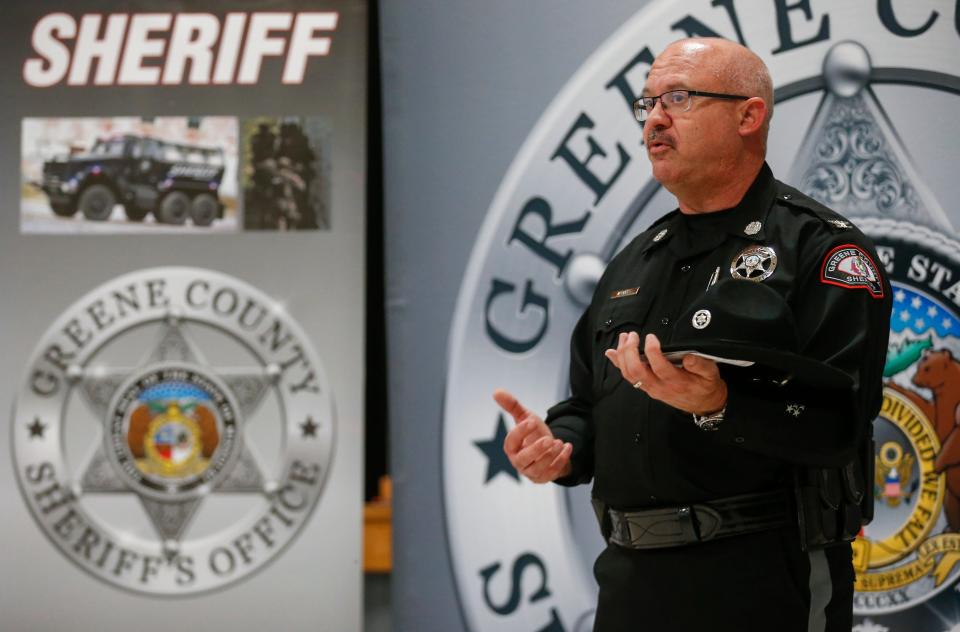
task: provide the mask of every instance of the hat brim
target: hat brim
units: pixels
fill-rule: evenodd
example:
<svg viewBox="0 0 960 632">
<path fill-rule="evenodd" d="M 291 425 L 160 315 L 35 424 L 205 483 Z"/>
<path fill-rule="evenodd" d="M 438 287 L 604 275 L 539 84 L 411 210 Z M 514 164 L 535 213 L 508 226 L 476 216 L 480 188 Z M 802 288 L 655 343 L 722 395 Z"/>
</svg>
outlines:
<svg viewBox="0 0 960 632">
<path fill-rule="evenodd" d="M 749 362 L 781 372 L 784 376 L 811 386 L 835 389 L 843 389 L 851 387 L 854 381 L 848 374 L 825 363 L 791 352 L 768 348 L 759 348 L 732 341 L 712 340 L 708 342 L 688 343 L 673 343 L 662 347 L 661 352 L 665 354 L 686 351 L 693 351 L 699 354 L 714 356 L 730 364 Z"/>
<path fill-rule="evenodd" d="M 713 355 L 692 349 L 679 350 L 663 352 L 663 355 L 674 365 L 681 366 L 683 358 L 687 355 L 696 355 L 718 363 L 723 363 L 743 367 L 752 366 L 756 364 L 753 360 L 740 360 L 738 359 Z M 645 354 L 641 353 L 641 360 L 646 361 Z"/>
</svg>

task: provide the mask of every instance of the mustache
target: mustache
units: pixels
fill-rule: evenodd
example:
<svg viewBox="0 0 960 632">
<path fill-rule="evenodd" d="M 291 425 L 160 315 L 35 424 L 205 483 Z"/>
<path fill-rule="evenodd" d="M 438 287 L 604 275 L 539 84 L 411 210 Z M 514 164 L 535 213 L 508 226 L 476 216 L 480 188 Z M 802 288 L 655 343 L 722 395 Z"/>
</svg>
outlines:
<svg viewBox="0 0 960 632">
<path fill-rule="evenodd" d="M 665 130 L 661 128 L 656 128 L 647 133 L 645 140 L 641 141 L 641 144 L 649 145 L 655 142 L 661 142 L 675 148 L 675 144 L 673 140 Z"/>
</svg>

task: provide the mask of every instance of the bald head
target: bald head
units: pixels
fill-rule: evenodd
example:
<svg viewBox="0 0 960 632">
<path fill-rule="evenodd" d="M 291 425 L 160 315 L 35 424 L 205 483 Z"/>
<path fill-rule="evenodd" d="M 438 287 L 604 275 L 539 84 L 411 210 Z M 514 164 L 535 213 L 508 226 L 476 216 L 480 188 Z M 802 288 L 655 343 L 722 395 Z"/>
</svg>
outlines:
<svg viewBox="0 0 960 632">
<path fill-rule="evenodd" d="M 762 98 L 767 107 L 767 114 L 763 129 L 763 139 L 765 144 L 774 105 L 772 81 L 768 70 L 761 58 L 749 49 L 736 42 L 720 38 L 686 38 L 674 42 L 667 46 L 657 59 L 668 58 L 681 59 L 712 77 L 715 81 L 714 89 L 724 92 Z"/>
<path fill-rule="evenodd" d="M 772 82 L 764 62 L 748 49 L 734 42 L 718 38 L 689 38 L 672 43 L 656 58 L 648 74 L 642 95 L 653 97 L 684 90 L 692 92 L 687 99 L 656 100 L 648 108 L 644 122 L 644 138 L 654 177 L 679 199 L 681 211 L 699 212 L 728 208 L 737 202 L 755 178 L 764 163 L 773 99 Z"/>
</svg>

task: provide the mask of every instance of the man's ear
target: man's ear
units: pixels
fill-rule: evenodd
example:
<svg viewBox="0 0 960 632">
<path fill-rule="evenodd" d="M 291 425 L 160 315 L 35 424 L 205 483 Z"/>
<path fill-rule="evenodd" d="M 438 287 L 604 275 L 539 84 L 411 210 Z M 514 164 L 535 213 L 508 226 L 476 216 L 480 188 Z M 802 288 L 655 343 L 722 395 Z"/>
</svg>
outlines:
<svg viewBox="0 0 960 632">
<path fill-rule="evenodd" d="M 738 131 L 741 136 L 749 136 L 755 134 L 760 130 L 767 116 L 768 109 L 766 104 L 762 98 L 758 97 L 753 97 L 743 102 L 740 107 L 740 122 Z"/>
</svg>

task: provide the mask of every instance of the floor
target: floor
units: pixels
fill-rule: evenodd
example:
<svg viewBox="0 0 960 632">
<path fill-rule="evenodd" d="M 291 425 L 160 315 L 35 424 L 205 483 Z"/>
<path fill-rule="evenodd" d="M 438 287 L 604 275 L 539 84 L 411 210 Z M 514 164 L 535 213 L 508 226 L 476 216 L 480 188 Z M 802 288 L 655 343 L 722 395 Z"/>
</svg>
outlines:
<svg viewBox="0 0 960 632">
<path fill-rule="evenodd" d="M 391 576 L 387 574 L 365 574 L 364 579 L 364 632 L 391 632 L 392 628 L 390 601 L 390 590 Z"/>
</svg>

